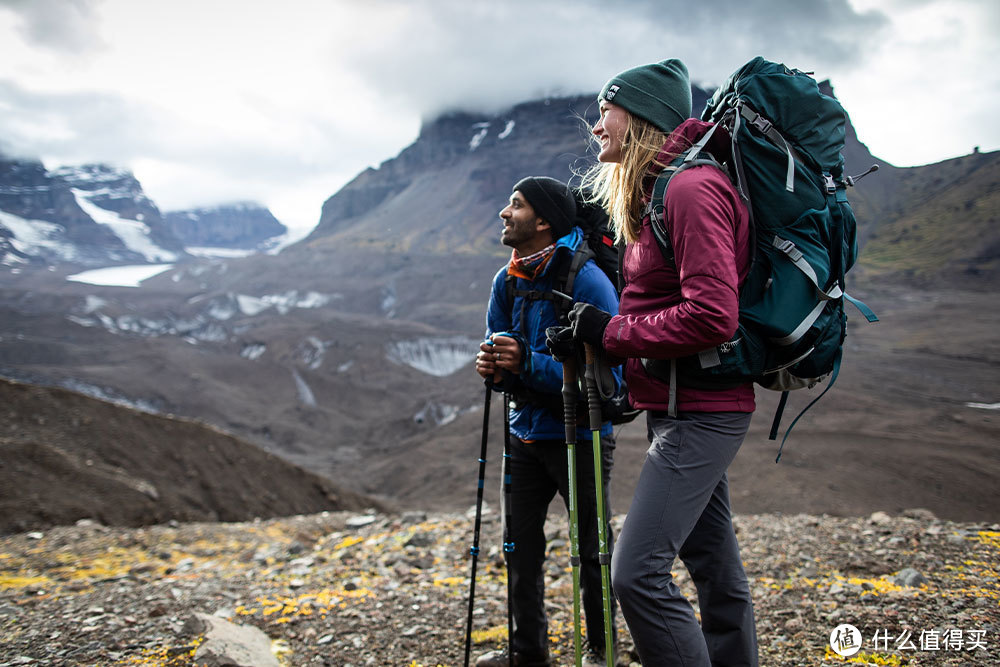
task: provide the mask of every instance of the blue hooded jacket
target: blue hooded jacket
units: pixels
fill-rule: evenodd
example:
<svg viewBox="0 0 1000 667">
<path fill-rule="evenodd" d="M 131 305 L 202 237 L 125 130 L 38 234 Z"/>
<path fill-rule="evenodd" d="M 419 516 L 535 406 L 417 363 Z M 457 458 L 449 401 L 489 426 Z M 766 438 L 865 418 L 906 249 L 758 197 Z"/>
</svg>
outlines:
<svg viewBox="0 0 1000 667">
<path fill-rule="evenodd" d="M 508 307 L 508 298 L 506 286 L 507 270 L 506 264 L 495 274 L 487 315 L 487 340 L 494 334 L 505 333 L 519 339 L 525 352 L 519 375 L 509 374 L 516 386 L 520 384 L 534 392 L 551 394 L 560 402 L 563 379 L 561 363 L 551 357 L 546 345 L 546 328 L 560 324 L 551 300 L 529 299 L 515 295 L 512 309 Z M 510 408 L 510 432 L 523 441 L 548 440 L 565 441 L 564 425 L 549 409 L 526 402 L 523 406 Z M 618 297 L 614 286 L 592 258 L 579 269 L 573 285 L 572 301 L 589 303 L 613 315 L 618 313 Z M 539 277 L 532 281 L 518 277 L 514 278 L 516 289 L 550 292 L 556 285 L 558 267 L 569 261 L 584 241 L 581 228 L 576 227 L 556 242 L 555 255 Z M 613 370 L 617 390 L 621 385 L 621 368 L 616 366 Z M 578 430 L 578 441 L 590 435 L 584 422 Z M 601 430 L 602 436 L 612 433 L 611 422 L 604 422 Z"/>
</svg>

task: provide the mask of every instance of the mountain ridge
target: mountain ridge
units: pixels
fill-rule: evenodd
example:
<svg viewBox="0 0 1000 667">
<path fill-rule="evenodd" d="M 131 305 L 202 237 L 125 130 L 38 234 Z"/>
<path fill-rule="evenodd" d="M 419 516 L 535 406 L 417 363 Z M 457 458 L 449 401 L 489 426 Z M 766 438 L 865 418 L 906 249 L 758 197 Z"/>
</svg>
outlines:
<svg viewBox="0 0 1000 667">
<path fill-rule="evenodd" d="M 426 123 L 421 138 L 376 169 L 365 170 L 326 202 L 323 219 L 311 235 L 276 255 L 186 261 L 134 288 L 67 284 L 59 270 L 26 270 L 0 283 L 0 368 L 53 383 L 80 382 L 215 425 L 356 492 L 417 507 L 452 508 L 465 501 L 472 455 L 468 451 L 481 426 L 482 382 L 470 366 L 483 326 L 491 279 L 510 253 L 499 241 L 499 212 L 517 179 L 551 165 L 553 177 L 570 178 L 572 160 L 588 154 L 585 117 L 596 109 L 591 97 L 518 104 L 516 113 L 455 115 Z M 773 415 L 773 396 L 759 391 L 760 413 L 731 477 L 746 511 L 778 511 L 792 504 L 816 512 L 865 513 L 890 494 L 911 506 L 924 497 L 943 518 L 982 517 L 996 498 L 984 475 L 996 469 L 995 423 L 990 412 L 966 404 L 995 404 L 998 313 L 990 304 L 992 277 L 966 273 L 967 264 L 937 266 L 920 276 L 866 263 L 867 248 L 899 241 L 891 223 L 911 210 L 922 192 L 943 203 L 950 188 L 990 188 L 967 174 L 987 173 L 999 154 L 984 154 L 984 168 L 969 171 L 964 158 L 910 170 L 885 166 L 849 192 L 865 242 L 860 263 L 848 277 L 850 292 L 873 307 L 883 320 L 870 328 L 851 319 L 844 366 L 836 388 L 798 427 L 779 467 L 760 423 Z M 640 425 L 620 432 L 612 499 L 621 508 L 647 445 Z M 969 230 L 989 248 L 989 218 L 968 219 L 944 206 L 937 226 Z M 849 128 L 848 173 L 857 174 L 876 161 Z M 936 461 L 932 469 L 898 463 L 917 456 Z M 967 482 L 973 493 L 957 493 L 950 478 Z M 968 248 L 944 253 L 959 258 Z M 812 399 L 806 391 L 792 401 Z"/>
</svg>

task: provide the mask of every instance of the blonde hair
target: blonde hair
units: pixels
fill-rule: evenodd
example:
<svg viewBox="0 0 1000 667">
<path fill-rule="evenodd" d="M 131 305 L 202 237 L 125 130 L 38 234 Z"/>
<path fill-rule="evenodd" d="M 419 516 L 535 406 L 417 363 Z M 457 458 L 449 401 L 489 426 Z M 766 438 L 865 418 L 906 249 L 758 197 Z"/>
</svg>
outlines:
<svg viewBox="0 0 1000 667">
<path fill-rule="evenodd" d="M 629 122 L 622 139 L 622 159 L 615 163 L 597 163 L 582 173 L 582 188 L 589 193 L 589 201 L 601 205 L 609 214 L 616 241 L 634 242 L 638 239 L 645 206 L 645 181 L 655 165 L 657 171 L 667 167 L 674 156 L 667 156 L 666 163 L 656 159 L 665 144 L 668 135 L 644 119 L 628 113 Z M 599 151 L 600 143 L 593 137 L 594 143 Z"/>
</svg>

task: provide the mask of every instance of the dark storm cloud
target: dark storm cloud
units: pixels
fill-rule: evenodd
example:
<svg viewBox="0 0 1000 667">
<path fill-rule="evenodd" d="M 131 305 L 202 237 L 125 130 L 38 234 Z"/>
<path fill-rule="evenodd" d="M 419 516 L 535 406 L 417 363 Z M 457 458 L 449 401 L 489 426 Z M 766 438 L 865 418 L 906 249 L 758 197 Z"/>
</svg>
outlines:
<svg viewBox="0 0 1000 667">
<path fill-rule="evenodd" d="M 6 10 L 11 11 L 18 15 L 21 21 L 19 28 L 24 37 L 31 43 L 55 50 L 71 52 L 82 52 L 103 46 L 96 27 L 95 7 L 99 4 L 99 0 L 0 0 L 0 11 Z"/>
<path fill-rule="evenodd" d="M 379 39 L 360 43 L 348 55 L 352 64 L 373 86 L 426 116 L 451 107 L 497 108 L 542 95 L 594 92 L 612 75 L 631 66 L 677 56 L 687 63 L 694 81 L 716 85 L 749 58 L 759 54 L 806 70 L 822 66 L 841 72 L 861 65 L 867 48 L 889 21 L 878 12 L 859 13 L 845 0 L 765 0 L 633 1 L 614 4 L 592 0 L 561 1 L 513 0 L 503 3 L 473 3 L 462 0 L 409 0 L 405 3 L 381 2 L 376 5 L 409 14 L 408 20 L 387 26 Z"/>
</svg>

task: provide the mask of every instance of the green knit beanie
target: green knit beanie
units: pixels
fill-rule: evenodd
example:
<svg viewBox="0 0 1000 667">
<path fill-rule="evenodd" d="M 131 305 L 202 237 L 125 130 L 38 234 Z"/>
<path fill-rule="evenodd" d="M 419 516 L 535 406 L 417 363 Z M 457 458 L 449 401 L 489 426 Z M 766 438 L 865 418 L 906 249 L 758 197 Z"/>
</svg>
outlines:
<svg viewBox="0 0 1000 667">
<path fill-rule="evenodd" d="M 625 71 L 611 78 L 601 91 L 599 98 L 621 107 L 630 113 L 650 122 L 656 127 L 668 134 L 691 115 L 691 87 L 686 66 L 679 59 L 669 59 L 658 63 L 639 66 Z"/>
</svg>

